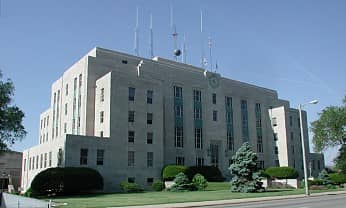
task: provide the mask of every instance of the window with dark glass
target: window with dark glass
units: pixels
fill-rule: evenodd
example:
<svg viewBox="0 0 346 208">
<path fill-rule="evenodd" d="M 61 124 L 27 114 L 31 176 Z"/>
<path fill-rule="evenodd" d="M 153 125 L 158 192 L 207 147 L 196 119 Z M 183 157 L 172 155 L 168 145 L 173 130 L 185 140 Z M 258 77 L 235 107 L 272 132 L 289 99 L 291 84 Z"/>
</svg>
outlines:
<svg viewBox="0 0 346 208">
<path fill-rule="evenodd" d="M 128 131 L 128 142 L 130 143 L 134 143 L 135 136 L 135 132 L 133 131 Z"/>
<path fill-rule="evenodd" d="M 147 135 L 147 144 L 153 144 L 153 133 L 152 132 L 148 132 Z"/>
<path fill-rule="evenodd" d="M 216 93 L 213 93 L 212 96 L 212 103 L 215 104 L 216 104 Z"/>
<path fill-rule="evenodd" d="M 153 167 L 153 160 L 154 156 L 153 158 L 153 152 L 147 152 L 147 167 Z"/>
<path fill-rule="evenodd" d="M 184 163 L 184 157 L 179 156 L 177 157 L 176 158 L 176 165 L 182 165 L 183 167 Z"/>
<path fill-rule="evenodd" d="M 100 95 L 100 101 L 103 102 L 104 102 L 104 88 L 101 88 Z"/>
<path fill-rule="evenodd" d="M 104 150 L 102 149 L 97 149 L 97 152 L 96 165 L 103 165 L 104 161 Z"/>
<path fill-rule="evenodd" d="M 147 90 L 147 104 L 152 104 L 153 100 L 153 91 L 151 90 Z"/>
<path fill-rule="evenodd" d="M 152 124 L 153 122 L 153 114 L 151 113 L 147 113 L 147 124 Z"/>
<path fill-rule="evenodd" d="M 177 98 L 182 98 L 182 87 L 174 86 L 174 97 Z"/>
<path fill-rule="evenodd" d="M 175 147 L 183 147 L 183 128 L 181 127 L 176 127 L 175 130 Z"/>
<path fill-rule="evenodd" d="M 217 121 L 217 111 L 215 109 L 213 112 L 213 121 Z"/>
<path fill-rule="evenodd" d="M 88 157 L 88 149 L 83 148 L 81 149 L 80 150 L 80 165 L 87 165 Z"/>
<path fill-rule="evenodd" d="M 135 112 L 133 111 L 128 111 L 128 122 L 129 122 L 133 123 L 135 118 L 134 119 L 135 115 Z"/>
<path fill-rule="evenodd" d="M 135 162 L 135 152 L 133 151 L 128 151 L 128 166 L 132 166 L 130 167 L 134 166 Z"/>
<path fill-rule="evenodd" d="M 201 91 L 197 90 L 194 90 L 193 93 L 193 98 L 195 102 L 201 102 Z"/>
<path fill-rule="evenodd" d="M 130 101 L 134 101 L 135 97 L 135 88 L 131 87 L 128 88 L 129 91 L 128 96 L 128 100 Z"/>
</svg>

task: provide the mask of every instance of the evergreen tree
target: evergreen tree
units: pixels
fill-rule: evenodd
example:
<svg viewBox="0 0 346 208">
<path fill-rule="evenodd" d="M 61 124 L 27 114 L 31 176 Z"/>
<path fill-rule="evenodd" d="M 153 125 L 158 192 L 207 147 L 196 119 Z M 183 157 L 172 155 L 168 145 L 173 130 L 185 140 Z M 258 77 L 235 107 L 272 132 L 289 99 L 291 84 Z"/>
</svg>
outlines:
<svg viewBox="0 0 346 208">
<path fill-rule="evenodd" d="M 264 191 L 262 186 L 262 182 L 260 182 L 260 178 L 256 162 L 257 158 L 256 154 L 251 150 L 251 146 L 246 142 L 240 147 L 236 153 L 232 158 L 233 162 L 229 169 L 231 173 L 232 177 L 231 182 L 230 180 L 231 186 L 231 192 L 253 192 Z"/>
<path fill-rule="evenodd" d="M 322 181 L 323 185 L 325 185 L 332 184 L 332 183 L 327 171 L 324 169 L 319 173 L 318 178 L 318 179 Z"/>
</svg>

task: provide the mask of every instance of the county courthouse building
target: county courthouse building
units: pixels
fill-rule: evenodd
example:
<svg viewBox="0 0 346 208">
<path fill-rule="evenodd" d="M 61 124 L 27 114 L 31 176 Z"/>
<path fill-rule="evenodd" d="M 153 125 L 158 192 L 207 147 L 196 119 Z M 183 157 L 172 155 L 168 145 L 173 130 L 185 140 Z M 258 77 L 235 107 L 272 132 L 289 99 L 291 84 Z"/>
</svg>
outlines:
<svg viewBox="0 0 346 208">
<path fill-rule="evenodd" d="M 249 142 L 258 156 L 258 167 L 263 168 L 274 166 L 291 166 L 298 170 L 302 177 L 303 169 L 298 110 L 291 108 L 288 101 L 279 99 L 276 91 L 222 77 L 218 74 L 193 66 L 157 57 L 148 59 L 100 48 L 95 48 L 73 65 L 52 85 L 50 106 L 40 117 L 38 145 L 23 151 L 22 186 L 24 190 L 28 189 L 34 177 L 41 171 L 51 167 L 90 167 L 98 170 L 104 179 L 104 191 L 117 191 L 121 181 L 134 181 L 145 187 L 161 177 L 162 168 L 169 164 L 192 166 L 212 165 L 219 167 L 225 177 L 231 177 L 228 168 L 231 162 L 231 157 L 244 142 Z M 309 153 L 309 148 L 306 113 L 303 113 L 304 136 L 308 154 L 308 162 L 311 166 L 310 170 L 312 175 L 317 175 L 324 167 L 323 155 Z"/>
</svg>

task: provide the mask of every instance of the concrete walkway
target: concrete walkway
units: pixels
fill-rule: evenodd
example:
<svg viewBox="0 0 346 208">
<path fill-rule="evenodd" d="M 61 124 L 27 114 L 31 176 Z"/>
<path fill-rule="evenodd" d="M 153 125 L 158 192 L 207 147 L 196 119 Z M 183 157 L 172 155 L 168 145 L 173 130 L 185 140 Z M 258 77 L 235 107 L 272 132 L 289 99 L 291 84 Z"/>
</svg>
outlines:
<svg viewBox="0 0 346 208">
<path fill-rule="evenodd" d="M 273 200 L 288 199 L 302 198 L 306 197 L 303 193 L 298 195 L 274 196 L 269 197 L 247 198 L 240 199 L 222 200 L 213 201 L 191 202 L 178 203 L 162 204 L 153 205 L 135 206 L 129 206 L 126 208 L 176 208 L 197 207 L 203 207 L 220 205 L 224 205 L 237 204 L 250 202 L 269 201 Z M 324 195 L 329 195 L 346 194 L 346 191 L 330 191 L 332 192 L 327 192 L 317 193 L 311 194 L 310 197 L 316 197 Z"/>
</svg>

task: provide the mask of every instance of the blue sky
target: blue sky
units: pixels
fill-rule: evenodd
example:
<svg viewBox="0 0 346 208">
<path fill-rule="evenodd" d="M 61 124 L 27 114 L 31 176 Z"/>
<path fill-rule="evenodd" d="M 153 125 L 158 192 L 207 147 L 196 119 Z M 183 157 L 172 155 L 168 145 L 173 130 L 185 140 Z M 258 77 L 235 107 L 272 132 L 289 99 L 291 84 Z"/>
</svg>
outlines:
<svg viewBox="0 0 346 208">
<path fill-rule="evenodd" d="M 186 34 L 187 54 L 187 63 L 198 66 L 201 52 L 201 40 L 203 39 L 205 52 L 207 53 L 207 38 L 211 35 L 213 42 L 213 60 L 218 62 L 218 70 L 223 76 L 276 90 L 280 98 L 290 100 L 292 107 L 319 98 L 319 104 L 308 106 L 308 120 L 312 121 L 318 118 L 318 112 L 330 105 L 340 105 L 343 97 L 346 93 L 346 1 L 340 0 L 319 1 L 315 0 L 263 0 L 259 1 L 251 0 L 200 1 L 196 0 L 184 1 L 135 0 L 131 1 L 120 0 L 114 1 L 109 0 L 97 1 L 77 0 L 73 1 L 63 0 L 57 1 L 35 0 L 28 1 L 10 0 L 1 0 L 0 27 L 0 66 L 5 78 L 11 78 L 14 82 L 16 89 L 14 101 L 26 114 L 24 123 L 29 135 L 21 142 L 12 147 L 19 151 L 37 144 L 38 138 L 39 114 L 49 107 L 51 85 L 68 67 L 94 47 L 98 46 L 134 54 L 134 29 L 136 17 L 136 6 L 139 6 L 139 48 L 141 56 L 149 57 L 149 15 L 153 14 L 154 40 L 154 55 L 172 59 L 173 40 L 172 42 L 168 7 L 173 6 L 175 23 L 177 27 L 179 45 Z M 204 34 L 200 35 L 200 9 L 204 11 Z M 329 150 L 326 154 L 326 161 L 329 165 L 335 154 L 336 150 Z"/>
</svg>

